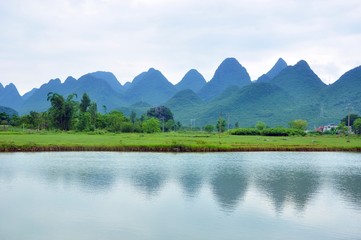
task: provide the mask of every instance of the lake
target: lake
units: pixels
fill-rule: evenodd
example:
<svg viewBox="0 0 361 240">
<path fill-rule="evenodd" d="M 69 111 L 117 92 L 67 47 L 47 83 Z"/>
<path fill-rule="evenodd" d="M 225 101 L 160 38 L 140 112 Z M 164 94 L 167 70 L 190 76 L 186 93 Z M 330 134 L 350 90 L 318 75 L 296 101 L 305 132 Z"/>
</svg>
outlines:
<svg viewBox="0 0 361 240">
<path fill-rule="evenodd" d="M 50 153 L 0 153 L 0 239 L 9 240 L 62 240 L 123 239 L 130 240 L 155 239 L 159 240 L 192 239 L 361 239 L 361 153 L 332 153 L 272 152 L 222 153 L 126 153 L 104 152 L 52 152 Z"/>
</svg>

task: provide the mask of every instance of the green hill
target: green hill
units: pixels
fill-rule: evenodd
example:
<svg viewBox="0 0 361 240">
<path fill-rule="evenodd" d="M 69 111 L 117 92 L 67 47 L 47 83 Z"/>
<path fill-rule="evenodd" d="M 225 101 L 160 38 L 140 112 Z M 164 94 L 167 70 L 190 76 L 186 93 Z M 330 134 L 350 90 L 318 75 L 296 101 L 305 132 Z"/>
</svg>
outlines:
<svg viewBox="0 0 361 240">
<path fill-rule="evenodd" d="M 0 106 L 0 113 L 5 113 L 10 116 L 17 115 L 18 115 L 17 111 L 16 111 L 13 109 L 8 107 Z"/>
<path fill-rule="evenodd" d="M 197 70 L 193 69 L 189 71 L 186 74 L 179 83 L 175 85 L 178 91 L 189 89 L 195 92 L 197 92 L 203 87 L 206 85 L 206 81 L 204 78 Z"/>
<path fill-rule="evenodd" d="M 231 86 L 242 87 L 251 84 L 250 76 L 245 68 L 234 58 L 226 58 L 220 65 L 217 69 L 213 77 L 198 93 L 201 98 L 206 101 L 210 101 L 218 96 L 225 90 Z"/>
<path fill-rule="evenodd" d="M 336 82 L 331 85 L 327 87 L 323 93 L 322 105 L 323 109 L 323 117 L 327 119 L 334 120 L 338 120 L 342 118 L 347 115 L 349 111 L 352 113 L 361 114 L 361 65 L 347 72 L 340 77 Z"/>
<path fill-rule="evenodd" d="M 86 74 L 77 80 L 72 77 L 68 77 L 63 84 L 59 79 L 52 80 L 45 84 L 44 84 L 31 95 L 24 103 L 19 109 L 21 114 L 30 112 L 31 111 L 46 111 L 50 107 L 50 103 L 47 100 L 47 94 L 50 92 L 55 92 L 65 96 L 64 97 L 74 93 L 78 95 L 78 100 L 80 101 L 82 94 L 86 92 L 92 100 L 96 102 L 98 106 L 99 112 L 103 105 L 107 107 L 107 109 L 114 109 L 126 105 L 124 98 L 122 94 L 116 91 L 108 84 L 106 80 L 96 78 L 91 74 Z"/>
<path fill-rule="evenodd" d="M 316 74 L 312 70 L 309 66 L 306 61 L 301 60 L 297 64 L 293 66 L 289 66 L 279 73 L 276 77 L 269 81 L 269 83 L 275 84 L 283 89 L 296 99 L 302 104 L 313 101 L 319 98 L 320 94 L 326 86 Z"/>
<path fill-rule="evenodd" d="M 204 103 L 196 93 L 189 89 L 185 89 L 187 90 L 180 91 L 164 104 L 173 112 L 174 116 L 175 119 L 179 120 L 184 124 L 188 124 L 189 120 L 194 118 L 194 117 L 197 113 L 198 109 L 203 107 Z"/>
<path fill-rule="evenodd" d="M 161 104 L 165 102 L 173 96 L 176 92 L 175 88 L 163 75 L 160 71 L 150 68 L 147 72 L 143 72 L 134 79 L 131 85 L 125 93 L 126 97 L 128 103 L 132 104 L 137 102 L 142 101 L 146 102 L 152 105 L 157 105 Z"/>
</svg>

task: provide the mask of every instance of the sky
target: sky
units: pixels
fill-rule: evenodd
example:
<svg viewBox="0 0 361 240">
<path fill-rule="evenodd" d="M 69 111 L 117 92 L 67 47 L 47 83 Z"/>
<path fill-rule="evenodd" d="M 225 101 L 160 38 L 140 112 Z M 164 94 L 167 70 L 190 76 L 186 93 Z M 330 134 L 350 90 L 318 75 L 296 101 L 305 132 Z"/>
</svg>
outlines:
<svg viewBox="0 0 361 240">
<path fill-rule="evenodd" d="M 180 81 L 188 70 L 195 68 L 209 81 L 220 64 L 226 57 L 235 57 L 247 70 L 253 81 L 265 73 L 273 66 L 280 56 L 290 65 L 295 65 L 300 59 L 306 60 L 317 75 L 327 84 L 333 83 L 346 71 L 361 65 L 361 0 L 254 0 L 250 1 L 238 0 L 49 0 L 0 0 L 0 81 L 4 86 L 13 82 L 22 94 L 55 78 L 60 78 L 63 82 L 69 75 L 77 78 L 89 72 L 102 71 L 111 71 L 122 84 L 133 79 L 137 75 L 153 67 L 161 71 L 166 78 L 174 84 Z"/>
</svg>

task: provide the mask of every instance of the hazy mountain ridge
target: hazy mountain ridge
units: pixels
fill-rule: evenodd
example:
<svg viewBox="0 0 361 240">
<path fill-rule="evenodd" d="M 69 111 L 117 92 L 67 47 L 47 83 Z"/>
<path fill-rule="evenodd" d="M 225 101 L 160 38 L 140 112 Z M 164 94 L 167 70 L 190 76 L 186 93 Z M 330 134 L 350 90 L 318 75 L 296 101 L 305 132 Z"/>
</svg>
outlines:
<svg viewBox="0 0 361 240">
<path fill-rule="evenodd" d="M 131 85 L 125 93 L 127 102 L 130 104 L 133 104 L 140 101 L 143 101 L 153 105 L 158 105 L 165 102 L 175 94 L 176 90 L 174 85 L 168 81 L 160 71 L 153 68 L 151 68 L 146 72 L 144 72 L 134 78 Z"/>
<path fill-rule="evenodd" d="M 115 109 L 123 110 L 125 114 L 135 111 L 138 115 L 146 111 L 149 107 L 163 104 L 171 108 L 176 118 L 184 124 L 189 125 L 190 119 L 195 119 L 198 126 L 215 123 L 219 116 L 230 119 L 232 126 L 236 121 L 241 126 L 251 126 L 258 121 L 263 121 L 272 126 L 285 125 L 290 121 L 297 118 L 305 119 L 310 122 L 310 126 L 335 122 L 346 115 L 350 108 L 352 112 L 360 114 L 361 94 L 361 66 L 353 69 L 344 74 L 334 83 L 328 86 L 314 73 L 306 61 L 301 60 L 293 66 L 289 66 L 281 57 L 269 71 L 254 82 L 251 81 L 246 69 L 234 58 L 227 58 L 220 65 L 215 72 L 213 77 L 208 83 L 199 72 L 193 69 L 186 73 L 184 77 L 178 84 L 174 85 L 158 70 L 151 68 L 135 77 L 132 81 L 122 86 L 113 74 L 108 72 L 97 72 L 86 74 L 77 80 L 69 76 L 63 83 L 58 79 L 54 79 L 44 84 L 39 88 L 35 88 L 21 97 L 13 83 L 4 88 L 0 83 L 0 105 L 13 108 L 21 114 L 31 111 L 46 111 L 50 105 L 46 100 L 48 92 L 56 92 L 65 96 L 76 92 L 79 101 L 84 92 L 88 93 L 92 100 L 97 102 L 99 112 L 105 105 L 108 111 Z"/>
<path fill-rule="evenodd" d="M 16 115 L 18 114 L 16 110 L 13 109 L 8 107 L 0 106 L 0 113 L 4 113 L 10 116 Z"/>
<path fill-rule="evenodd" d="M 275 65 L 265 74 L 264 74 L 256 80 L 258 81 L 256 82 L 267 82 L 273 79 L 274 78 L 282 71 L 288 66 L 286 62 L 281 58 L 279 58 Z"/>
<path fill-rule="evenodd" d="M 213 99 L 223 92 L 226 89 L 231 86 L 243 87 L 251 83 L 250 77 L 246 69 L 234 58 L 226 58 L 217 69 L 213 77 L 197 94 L 204 100 L 209 101 Z"/>
<path fill-rule="evenodd" d="M 197 70 L 193 69 L 191 69 L 191 70 L 187 72 L 180 82 L 175 85 L 178 92 L 179 91 L 189 89 L 193 91 L 193 92 L 197 92 L 207 84 L 206 80 L 204 78 Z"/>
<path fill-rule="evenodd" d="M 1 83 L 0 88 L 0 105 L 3 106 L 11 108 L 16 109 L 23 103 L 23 100 L 18 91 L 16 87 L 12 82 L 4 87 L 3 86 Z"/>
</svg>

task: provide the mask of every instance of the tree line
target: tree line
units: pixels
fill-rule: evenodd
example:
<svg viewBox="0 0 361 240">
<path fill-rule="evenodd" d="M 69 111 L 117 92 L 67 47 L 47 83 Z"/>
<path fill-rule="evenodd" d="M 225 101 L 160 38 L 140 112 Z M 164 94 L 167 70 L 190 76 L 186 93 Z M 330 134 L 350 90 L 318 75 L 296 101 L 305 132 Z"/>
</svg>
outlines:
<svg viewBox="0 0 361 240">
<path fill-rule="evenodd" d="M 50 108 L 44 112 L 38 112 L 32 111 L 28 114 L 19 117 L 18 115 L 9 116 L 4 113 L 0 113 L 0 122 L 2 126 L 9 125 L 28 129 L 43 130 L 78 131 L 98 131 L 121 132 L 139 132 L 152 133 L 156 132 L 178 130 L 181 126 L 180 122 L 176 122 L 170 109 L 164 106 L 160 106 L 151 108 L 144 114 L 142 114 L 139 118 L 133 110 L 128 118 L 120 111 L 114 110 L 103 114 L 99 112 L 97 104 L 91 100 L 87 93 L 83 94 L 80 102 L 76 101 L 78 96 L 75 94 L 71 94 L 65 98 L 61 94 L 51 92 L 47 94 L 47 99 L 50 103 Z M 106 106 L 102 107 L 106 110 Z"/>
</svg>

